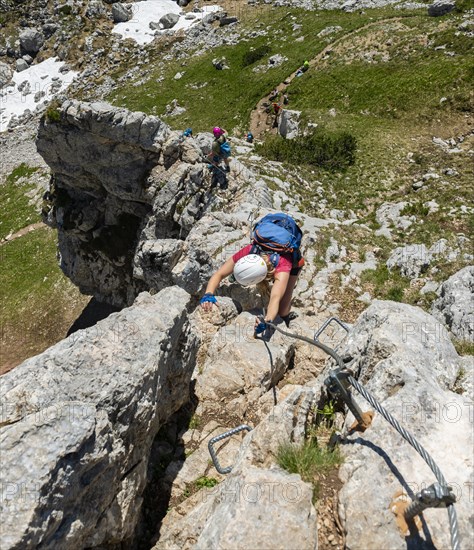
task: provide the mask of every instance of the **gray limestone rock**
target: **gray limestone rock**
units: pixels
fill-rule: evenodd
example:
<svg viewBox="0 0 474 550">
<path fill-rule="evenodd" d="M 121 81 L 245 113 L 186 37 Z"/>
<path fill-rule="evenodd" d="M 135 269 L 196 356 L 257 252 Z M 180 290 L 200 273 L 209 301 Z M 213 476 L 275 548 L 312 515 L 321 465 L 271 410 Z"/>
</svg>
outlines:
<svg viewBox="0 0 474 550">
<path fill-rule="evenodd" d="M 132 17 L 132 9 L 119 2 L 112 4 L 112 15 L 114 23 L 118 23 L 125 22 L 129 21 Z"/>
<path fill-rule="evenodd" d="M 229 69 L 229 66 L 227 65 L 227 61 L 225 57 L 221 57 L 223 58 L 214 58 L 212 61 L 213 66 L 217 69 L 215 70 L 224 70 Z"/>
<path fill-rule="evenodd" d="M 431 455 L 458 496 L 456 507 L 461 540 L 469 541 L 474 516 L 471 504 L 465 493 L 473 482 L 473 433 L 469 404 L 463 397 L 450 391 L 457 379 L 460 367 L 459 357 L 442 326 L 436 319 L 417 308 L 399 303 L 375 301 L 357 320 L 342 347 L 341 354 L 360 383 L 408 430 Z M 376 413 L 372 424 L 367 431 L 346 436 L 341 447 L 345 460 L 340 471 L 344 486 L 339 496 L 339 512 L 346 531 L 346 543 L 349 548 L 362 550 L 383 548 L 405 549 L 408 541 L 399 531 L 391 507 L 391 500 L 402 491 L 412 499 L 414 493 L 434 482 L 435 477 L 423 460 L 383 417 Z M 425 529 L 416 534 L 405 536 L 420 548 L 429 543 L 442 549 L 450 546 L 447 510 L 430 509 L 424 513 Z M 356 399 L 364 411 L 370 406 L 355 392 Z M 346 433 L 354 418 L 350 414 L 346 421 Z"/>
<path fill-rule="evenodd" d="M 232 457 L 225 446 L 217 450 L 220 465 L 232 465 L 232 471 L 223 482 L 212 489 L 205 489 L 172 511 L 165 517 L 160 532 L 160 539 L 154 550 L 174 548 L 265 548 L 272 533 L 278 533 L 278 541 L 273 536 L 271 548 L 317 548 L 316 519 L 307 485 L 301 482 L 299 476 L 290 475 L 276 467 L 276 454 L 281 443 L 285 441 L 302 442 L 305 432 L 305 426 L 315 401 L 315 389 L 298 386 L 285 386 L 279 393 L 279 403 L 244 439 L 236 456 Z M 177 477 L 192 479 L 193 474 L 185 462 Z M 194 475 L 204 467 L 199 449 L 196 459 L 191 458 L 195 467 Z M 211 427 L 215 430 L 217 426 L 215 422 Z M 236 445 L 231 447 L 235 455 Z M 207 435 L 208 429 L 201 435 Z M 194 438 L 194 433 L 188 436 Z"/>
<path fill-rule="evenodd" d="M 329 26 L 319 32 L 317 36 L 322 37 L 323 37 L 337 33 L 341 31 L 342 29 L 342 27 L 338 26 Z"/>
<path fill-rule="evenodd" d="M 154 550 L 189 548 L 204 550 L 211 548 L 268 548 L 270 543 L 272 549 L 303 548 L 310 550 L 317 550 L 317 515 L 312 503 L 312 486 L 301 481 L 299 475 L 290 474 L 279 469 L 262 469 L 249 466 L 237 474 L 230 474 L 224 482 L 211 489 L 201 492 L 191 505 L 190 513 L 183 517 L 178 514 L 173 514 L 172 519 L 163 526 L 163 534 L 158 543 L 154 546 Z"/>
<path fill-rule="evenodd" d="M 437 282 L 433 281 L 427 281 L 425 285 L 420 289 L 420 293 L 423 294 L 434 292 L 439 288 L 439 284 Z"/>
<path fill-rule="evenodd" d="M 2 426 L 0 430 L 2 453 L 1 483 L 7 490 L 0 502 L 2 521 L 1 548 L 42 547 L 46 549 L 91 547 L 128 540 L 133 534 L 140 509 L 142 492 L 145 486 L 148 457 L 152 442 L 159 429 L 189 398 L 188 389 L 199 341 L 196 334 L 189 332 L 187 317 L 190 296 L 182 289 L 171 287 L 154 296 L 142 293 L 132 307 L 115 314 L 89 328 L 75 333 L 39 355 L 28 360 L 2 377 Z"/>
<path fill-rule="evenodd" d="M 433 257 L 432 253 L 426 248 L 424 244 L 414 244 L 401 247 L 397 247 L 391 254 L 386 263 L 389 270 L 398 269 L 403 276 L 413 279 L 418 277 L 427 270 Z"/>
<path fill-rule="evenodd" d="M 159 23 L 163 29 L 170 29 L 174 27 L 179 20 L 179 15 L 174 13 L 168 13 L 160 18 Z"/>
<path fill-rule="evenodd" d="M 173 253 L 169 262 L 155 247 L 157 239 L 171 239 L 170 250 L 177 244 L 172 240 L 185 237 L 194 223 L 202 214 L 209 200 L 208 189 L 211 183 L 203 181 L 203 168 L 198 162 L 200 155 L 199 146 L 191 139 L 181 144 L 178 132 L 172 133 L 159 118 L 115 108 L 105 103 L 88 104 L 71 101 L 65 103 L 60 110 L 61 123 L 52 123 L 43 118 L 38 135 L 37 148 L 54 172 L 52 193 L 54 225 L 58 227 L 62 269 L 84 292 L 118 305 L 130 304 L 139 292 L 146 289 L 159 290 L 172 281 L 171 273 L 180 256 Z M 157 271 L 156 258 L 161 258 L 164 263 Z"/>
<path fill-rule="evenodd" d="M 13 72 L 9 65 L 5 63 L 1 62 L 0 63 L 0 88 L 1 88 L 5 86 L 11 81 L 13 74 Z"/>
<path fill-rule="evenodd" d="M 397 203 L 384 203 L 376 210 L 376 220 L 381 225 L 380 229 L 376 231 L 376 235 L 384 236 L 391 239 L 391 227 L 404 230 L 411 226 L 415 218 L 401 215 L 401 213 L 408 203 L 404 201 Z"/>
<path fill-rule="evenodd" d="M 44 43 L 44 37 L 42 33 L 36 29 L 26 29 L 20 33 L 19 38 L 22 52 L 33 55 L 34 56 L 40 50 Z"/>
<path fill-rule="evenodd" d="M 350 267 L 349 273 L 345 279 L 343 284 L 348 284 L 349 282 L 354 280 L 359 281 L 362 273 L 367 270 L 375 270 L 377 267 L 377 260 L 373 252 L 367 250 L 366 254 L 366 258 L 364 262 L 351 262 Z"/>
<path fill-rule="evenodd" d="M 229 16 L 223 16 L 225 17 L 220 17 L 219 21 L 219 25 L 220 27 L 225 26 L 239 22 L 237 17 Z"/>
<path fill-rule="evenodd" d="M 449 13 L 454 10 L 455 6 L 455 2 L 448 0 L 438 0 L 429 6 L 427 11 L 429 16 L 437 17 L 445 15 Z"/>
<path fill-rule="evenodd" d="M 134 261 L 134 269 L 133 274 L 136 279 L 141 279 L 147 283 L 148 288 L 158 291 L 173 284 L 171 272 L 183 253 L 184 241 L 175 239 L 158 239 L 143 241 L 137 248 Z"/>
<path fill-rule="evenodd" d="M 269 57 L 268 62 L 268 67 L 271 68 L 275 68 L 279 66 L 283 63 L 288 60 L 288 58 L 280 54 L 276 54 Z"/>
<path fill-rule="evenodd" d="M 292 386 L 289 395 L 283 399 L 279 396 L 279 401 L 277 405 L 272 407 L 271 411 L 246 437 L 240 448 L 235 467 L 236 472 L 249 466 L 255 466 L 261 468 L 269 468 L 275 465 L 277 461 L 278 450 L 281 443 L 290 441 L 296 444 L 304 443 L 305 437 L 305 430 L 315 405 L 320 397 L 312 387 Z"/>
<path fill-rule="evenodd" d="M 299 120 L 302 112 L 291 110 L 283 109 L 279 117 L 278 127 L 278 131 L 280 135 L 287 139 L 292 139 L 296 138 L 299 134 Z"/>
<path fill-rule="evenodd" d="M 15 63 L 15 67 L 17 72 L 21 72 L 27 69 L 28 69 L 29 65 L 28 64 L 24 59 L 20 58 L 21 59 L 17 59 Z"/>
<path fill-rule="evenodd" d="M 469 266 L 460 270 L 443 283 L 438 291 L 439 297 L 432 305 L 432 314 L 448 327 L 451 332 L 459 339 L 474 342 L 474 266 Z"/>
<path fill-rule="evenodd" d="M 237 173 L 232 183 L 239 198 L 234 207 L 239 214 L 213 214 L 203 225 L 198 222 L 211 206 L 221 199 L 212 192 L 212 179 L 207 178 L 203 155 L 210 150 L 212 139 L 208 133 L 182 140 L 182 132 L 172 132 L 159 118 L 112 107 L 105 103 L 83 103 L 68 100 L 59 110 L 60 122 L 50 122 L 46 117 L 42 120 L 38 134 L 37 147 L 49 165 L 54 175 L 51 190 L 53 206 L 47 222 L 58 229 L 61 268 L 83 292 L 118 306 L 131 304 L 138 293 L 144 290 L 158 291 L 168 284 L 178 284 L 191 293 L 200 292 L 215 268 L 221 263 L 223 257 L 217 257 L 217 252 L 227 250 L 227 242 L 246 244 L 244 237 L 248 232 L 248 215 L 257 200 L 262 206 L 271 206 L 272 200 L 267 185 L 242 165 L 235 163 Z M 245 308 L 255 302 L 254 292 L 235 285 L 223 285 L 223 293 L 237 298 Z"/>
<path fill-rule="evenodd" d="M 202 18 L 202 24 L 205 25 L 210 25 L 216 21 L 220 18 L 220 14 L 219 14 L 216 12 L 212 12 L 210 13 L 209 13 Z"/>
<path fill-rule="evenodd" d="M 58 24 L 53 22 L 48 22 L 50 23 L 45 23 L 42 27 L 42 31 L 45 37 L 48 38 L 50 37 L 58 30 L 59 26 Z"/>
<path fill-rule="evenodd" d="M 294 352 L 294 342 L 276 333 L 266 342 L 254 339 L 254 328 L 255 316 L 245 312 L 239 315 L 233 322 L 221 328 L 211 342 L 207 351 L 207 358 L 200 374 L 197 378 L 195 391 L 201 401 L 208 401 L 217 402 L 225 396 L 229 411 L 232 407 L 230 401 L 237 399 L 242 395 L 254 391 L 260 396 L 281 379 Z"/>
</svg>

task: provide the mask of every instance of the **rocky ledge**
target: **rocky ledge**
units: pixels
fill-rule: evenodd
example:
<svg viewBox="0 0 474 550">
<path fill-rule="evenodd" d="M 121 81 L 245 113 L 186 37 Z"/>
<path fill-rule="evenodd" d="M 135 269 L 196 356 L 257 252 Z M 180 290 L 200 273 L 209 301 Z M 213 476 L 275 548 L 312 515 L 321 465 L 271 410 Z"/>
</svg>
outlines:
<svg viewBox="0 0 474 550">
<path fill-rule="evenodd" d="M 144 489 L 151 445 L 157 432 L 170 416 L 189 400 L 189 384 L 199 343 L 197 335 L 189 331 L 187 313 L 190 297 L 184 290 L 172 286 L 153 297 L 144 292 L 136 301 L 133 307 L 112 315 L 89 329 L 78 331 L 43 353 L 26 361 L 1 379 L 2 422 L 0 437 L 2 452 L 1 547 L 60 549 L 95 547 L 105 542 L 114 543 L 131 538 L 137 523 Z"/>
</svg>

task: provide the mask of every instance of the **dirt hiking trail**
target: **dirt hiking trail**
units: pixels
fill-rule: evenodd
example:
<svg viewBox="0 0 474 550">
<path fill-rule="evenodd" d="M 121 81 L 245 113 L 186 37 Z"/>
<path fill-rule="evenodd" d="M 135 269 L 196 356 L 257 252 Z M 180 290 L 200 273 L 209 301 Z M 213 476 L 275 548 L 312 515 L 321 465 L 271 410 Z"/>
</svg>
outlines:
<svg viewBox="0 0 474 550">
<path fill-rule="evenodd" d="M 267 93 L 258 103 L 255 109 L 251 112 L 249 128 L 255 140 L 262 140 L 266 132 L 277 133 L 277 129 L 274 125 L 275 115 L 267 112 L 268 106 L 271 106 L 272 101 Z M 309 69 L 314 68 L 329 51 L 333 49 L 335 45 L 356 34 L 360 33 L 369 28 L 389 22 L 396 22 L 404 19 L 400 17 L 394 17 L 369 23 L 359 28 L 344 34 L 328 44 L 322 51 L 309 61 Z M 299 68 L 282 82 L 275 87 L 279 94 L 286 93 L 287 88 L 296 76 Z"/>
</svg>

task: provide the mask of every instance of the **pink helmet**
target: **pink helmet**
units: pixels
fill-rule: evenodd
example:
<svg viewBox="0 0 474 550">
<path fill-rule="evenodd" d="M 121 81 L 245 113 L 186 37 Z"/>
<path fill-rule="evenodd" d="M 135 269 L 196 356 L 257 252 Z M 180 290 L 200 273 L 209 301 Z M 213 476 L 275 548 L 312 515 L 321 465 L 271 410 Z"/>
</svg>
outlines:
<svg viewBox="0 0 474 550">
<path fill-rule="evenodd" d="M 213 129 L 213 133 L 216 138 L 218 138 L 224 134 L 224 130 L 223 130 L 219 127 L 214 127 Z"/>
</svg>

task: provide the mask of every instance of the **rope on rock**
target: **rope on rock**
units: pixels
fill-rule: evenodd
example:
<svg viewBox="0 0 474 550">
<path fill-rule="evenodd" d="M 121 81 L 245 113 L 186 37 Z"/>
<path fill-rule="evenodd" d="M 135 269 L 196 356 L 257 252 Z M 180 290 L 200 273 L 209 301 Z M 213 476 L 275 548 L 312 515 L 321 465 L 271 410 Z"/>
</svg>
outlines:
<svg viewBox="0 0 474 550">
<path fill-rule="evenodd" d="M 333 350 L 315 338 L 314 340 L 297 334 L 285 331 L 273 323 L 267 322 L 270 327 L 288 337 L 301 340 L 319 348 L 334 359 L 338 366 L 329 376 L 325 383 L 331 391 L 335 391 L 340 394 L 356 418 L 364 422 L 359 408 L 347 390 L 347 384 L 352 385 L 400 434 L 420 455 L 434 473 L 440 485 L 439 491 L 433 491 L 434 497 L 432 502 L 425 501 L 422 508 L 447 506 L 451 535 L 452 550 L 460 550 L 459 533 L 456 511 L 454 505 L 455 498 L 447 484 L 445 477 L 433 459 L 423 446 L 406 430 L 399 423 L 350 373 L 346 368 L 341 357 Z M 414 516 L 413 512 L 422 507 L 415 501 L 414 505 L 408 507 L 405 516 L 409 519 Z M 319 337 L 321 330 L 315 334 Z"/>
</svg>

